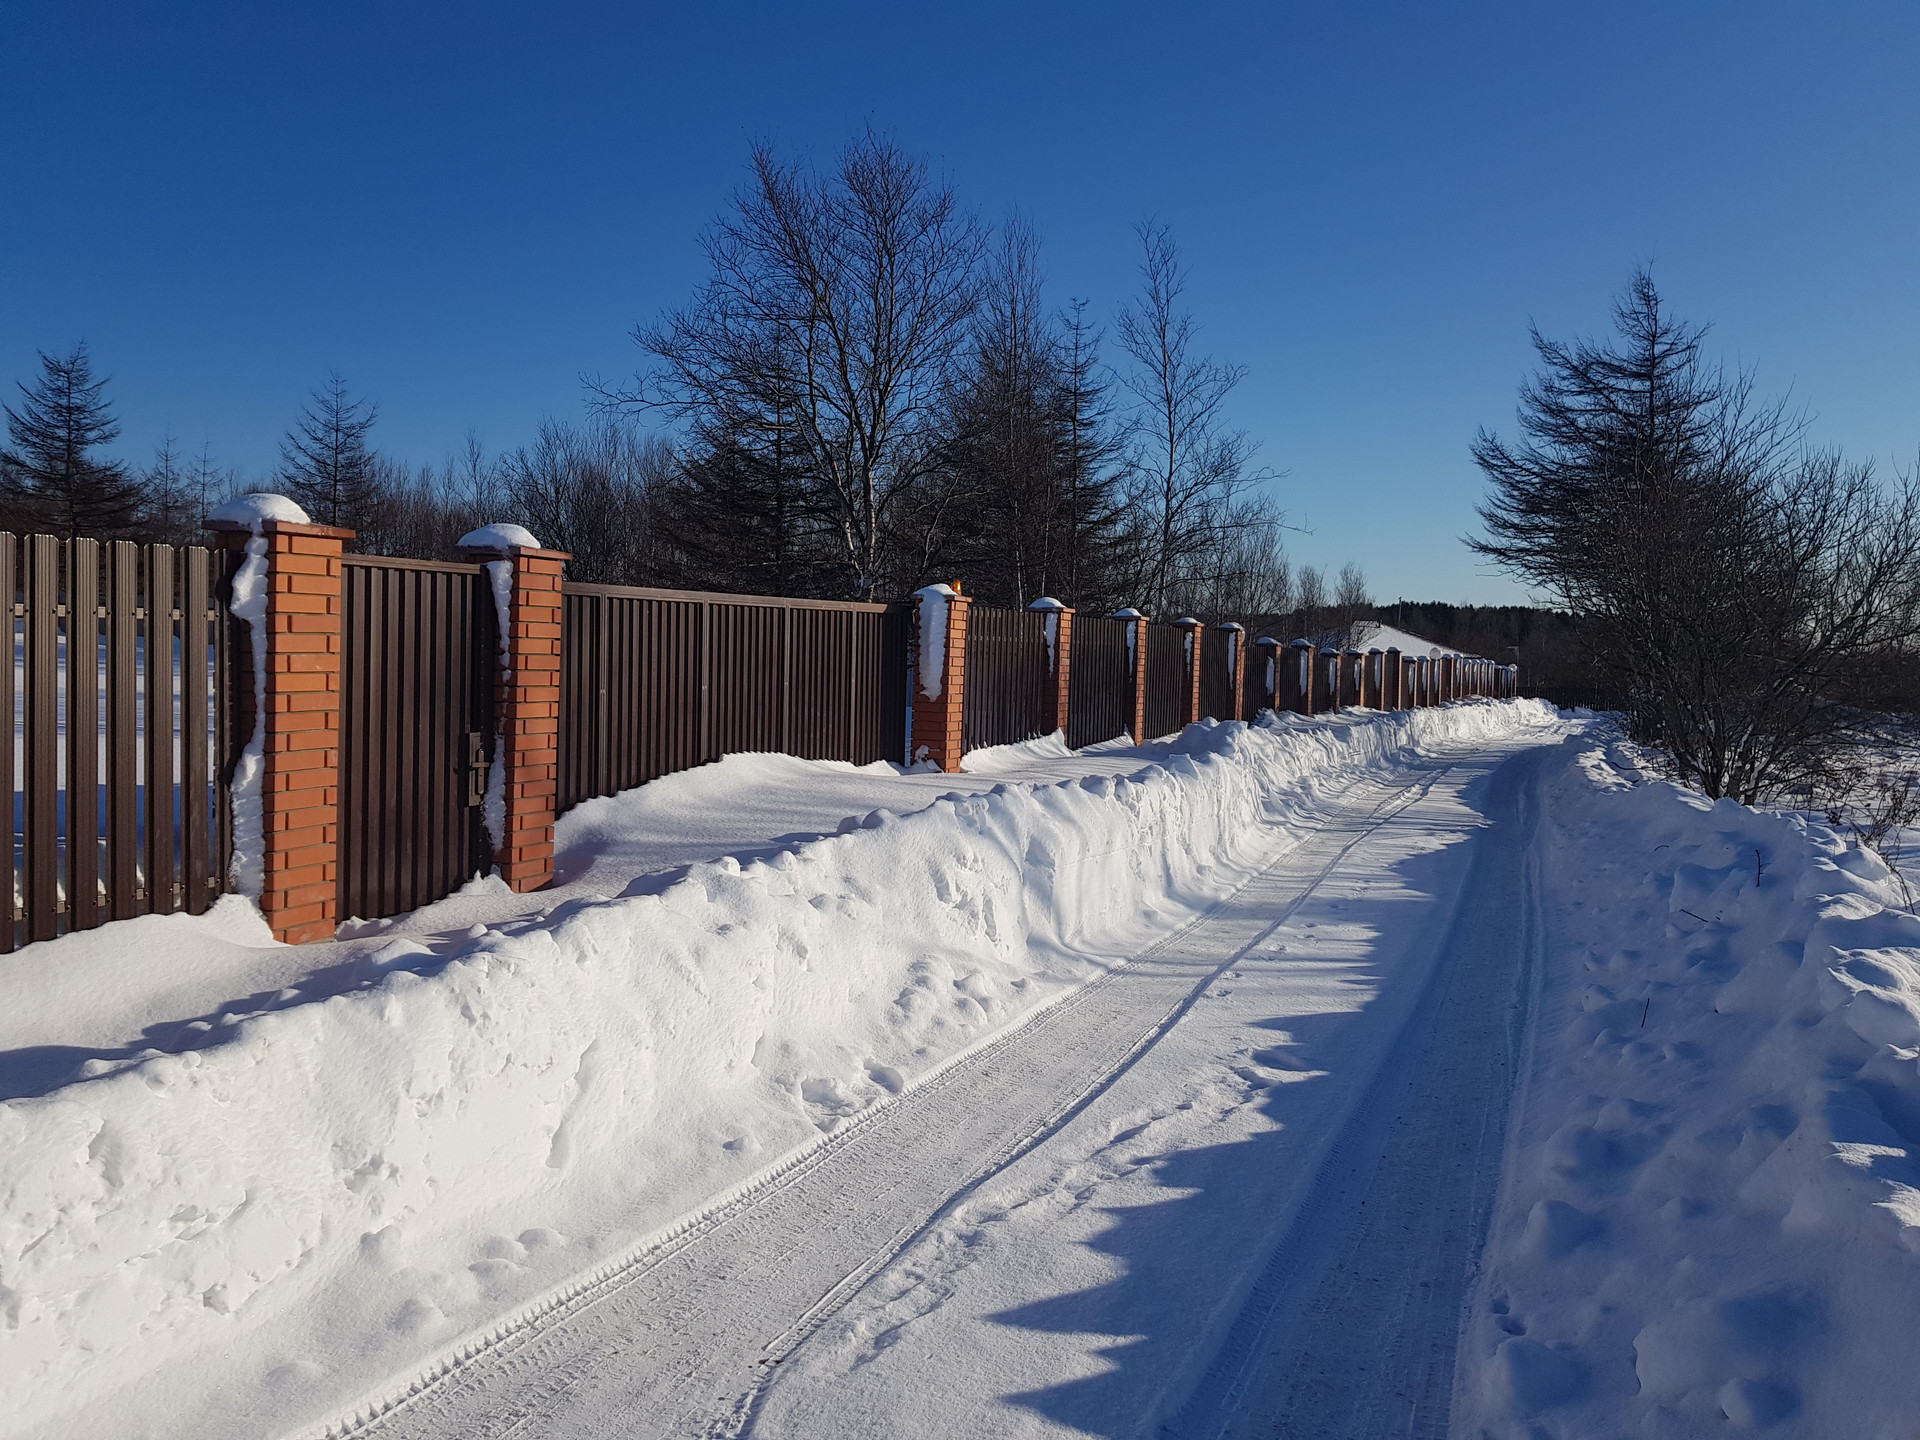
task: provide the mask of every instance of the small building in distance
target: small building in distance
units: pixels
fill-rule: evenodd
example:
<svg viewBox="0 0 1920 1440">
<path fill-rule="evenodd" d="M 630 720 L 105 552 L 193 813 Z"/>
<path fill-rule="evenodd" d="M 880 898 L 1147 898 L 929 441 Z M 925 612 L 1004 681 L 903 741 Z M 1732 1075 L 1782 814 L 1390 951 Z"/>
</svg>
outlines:
<svg viewBox="0 0 1920 1440">
<path fill-rule="evenodd" d="M 1423 637 L 1371 620 L 1359 620 L 1352 623 L 1348 639 L 1348 648 L 1357 651 L 1396 649 L 1404 655 L 1434 658 L 1463 655 L 1468 653 L 1452 647 L 1439 645 Z"/>
</svg>

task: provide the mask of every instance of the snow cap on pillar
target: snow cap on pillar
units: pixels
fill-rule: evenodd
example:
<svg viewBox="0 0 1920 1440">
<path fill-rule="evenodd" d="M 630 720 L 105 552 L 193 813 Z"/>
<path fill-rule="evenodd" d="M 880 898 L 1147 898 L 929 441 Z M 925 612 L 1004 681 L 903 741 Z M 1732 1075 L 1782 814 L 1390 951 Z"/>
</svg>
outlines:
<svg viewBox="0 0 1920 1440">
<path fill-rule="evenodd" d="M 1142 612 L 1132 607 L 1126 607 L 1113 612 L 1111 618 L 1131 620 L 1144 618 Z"/>
<path fill-rule="evenodd" d="M 207 512 L 206 520 L 209 526 L 237 525 L 252 528 L 265 521 L 301 524 L 311 524 L 309 515 L 294 501 L 286 496 L 270 492 L 250 492 L 226 501 Z"/>
<path fill-rule="evenodd" d="M 486 551 L 505 555 L 515 548 L 528 549 L 542 549 L 536 537 L 524 527 L 509 523 L 493 523 L 478 528 L 462 536 L 455 547 L 461 551 Z"/>
<path fill-rule="evenodd" d="M 1027 610 L 1054 612 L 1064 611 L 1067 607 L 1061 602 L 1051 597 L 1040 597 L 1028 605 Z"/>
</svg>

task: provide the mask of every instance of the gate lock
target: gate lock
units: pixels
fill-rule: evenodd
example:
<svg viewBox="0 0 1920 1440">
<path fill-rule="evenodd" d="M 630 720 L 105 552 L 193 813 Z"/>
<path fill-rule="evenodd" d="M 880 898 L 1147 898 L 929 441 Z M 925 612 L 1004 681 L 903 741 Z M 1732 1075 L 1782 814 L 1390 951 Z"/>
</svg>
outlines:
<svg viewBox="0 0 1920 1440">
<path fill-rule="evenodd" d="M 486 751 L 485 738 L 482 732 L 468 732 L 468 776 L 466 806 L 470 808 L 479 807 L 484 804 L 488 783 L 489 762 Z"/>
</svg>

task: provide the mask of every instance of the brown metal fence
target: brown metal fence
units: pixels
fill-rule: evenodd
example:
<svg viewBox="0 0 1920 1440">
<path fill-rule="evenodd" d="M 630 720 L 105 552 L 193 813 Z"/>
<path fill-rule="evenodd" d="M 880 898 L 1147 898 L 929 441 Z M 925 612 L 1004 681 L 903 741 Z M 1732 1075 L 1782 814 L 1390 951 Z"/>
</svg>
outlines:
<svg viewBox="0 0 1920 1440">
<path fill-rule="evenodd" d="M 1250 626 L 1241 639 L 1247 650 L 1243 673 L 1242 718 L 1251 724 L 1263 710 L 1278 708 L 1272 693 L 1279 679 L 1276 647 L 1257 644 L 1260 633 Z"/>
<path fill-rule="evenodd" d="M 1148 626 L 1146 693 L 1144 726 L 1146 739 L 1164 737 L 1180 730 L 1184 721 L 1187 680 L 1186 631 L 1176 625 L 1150 622 Z"/>
<path fill-rule="evenodd" d="M 343 560 L 338 912 L 343 917 L 377 918 L 397 914 L 444 897 L 493 863 L 483 821 L 487 767 L 494 744 L 494 702 L 498 668 L 497 616 L 492 591 L 482 566 L 348 555 Z"/>
<path fill-rule="evenodd" d="M 1109 617 L 1074 617 L 1068 680 L 1069 695 L 1068 744 L 1076 748 L 1113 739 L 1125 733 L 1130 725 L 1130 666 L 1127 640 L 1128 622 Z"/>
<path fill-rule="evenodd" d="M 637 786 L 662 775 L 743 751 L 770 751 L 863 763 L 904 756 L 906 607 L 567 583 L 563 588 L 558 808 Z"/>
<path fill-rule="evenodd" d="M 962 741 L 965 751 L 1039 738 L 1045 728 L 1049 663 L 1043 613 L 975 605 L 970 609 L 967 621 Z"/>
<path fill-rule="evenodd" d="M 1231 632 L 1209 626 L 1194 636 L 1200 647 L 1200 713 L 1218 720 L 1229 721 L 1238 719 L 1240 707 L 1233 686 L 1233 647 L 1235 643 Z"/>
<path fill-rule="evenodd" d="M 6 663 L 0 667 L 0 708 L 12 721 L 11 743 L 0 747 L 0 790 L 8 799 L 8 923 L 0 926 L 0 951 L 145 913 L 204 912 L 222 889 L 228 860 L 224 786 L 216 783 L 227 752 L 228 715 L 215 698 L 224 692 L 231 623 L 218 599 L 220 558 L 203 548 L 0 534 L 0 595 L 6 604 Z"/>
</svg>

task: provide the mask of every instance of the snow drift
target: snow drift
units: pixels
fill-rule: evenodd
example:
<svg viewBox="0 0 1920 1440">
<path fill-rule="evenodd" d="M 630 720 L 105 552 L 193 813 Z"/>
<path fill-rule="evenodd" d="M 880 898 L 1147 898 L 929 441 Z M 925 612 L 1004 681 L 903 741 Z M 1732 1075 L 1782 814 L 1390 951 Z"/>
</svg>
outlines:
<svg viewBox="0 0 1920 1440">
<path fill-rule="evenodd" d="M 1498 1214 L 1462 1350 L 1455 1433 L 1508 1437 L 1695 1436 L 1735 1429 L 1785 1436 L 1911 1436 L 1920 1404 L 1920 1014 L 1920 920 L 1902 910 L 1885 865 L 1804 816 L 1758 813 L 1726 800 L 1714 804 L 1643 774 L 1631 746 L 1587 740 L 1546 801 L 1555 824 L 1543 867 L 1549 919 L 1529 1095 L 1510 1144 Z"/>
<path fill-rule="evenodd" d="M 1312 815 L 1315 799 L 1419 751 L 1551 722 L 1544 705 L 1471 703 L 1398 715 L 1191 728 L 1126 777 L 998 786 L 901 816 L 882 810 L 762 861 L 701 864 L 661 892 L 568 902 L 530 923 L 483 929 L 451 960 L 400 939 L 378 954 L 362 989 L 230 1021 L 200 1050 L 146 1060 L 0 1109 L 0 1365 L 9 1378 L 4 1434 L 47 1433 L 93 1417 L 122 1430 L 134 1401 L 154 1433 L 253 1434 L 329 1410 L 775 1164 L 959 1052 L 1112 965 L 1230 889 Z"/>
</svg>

